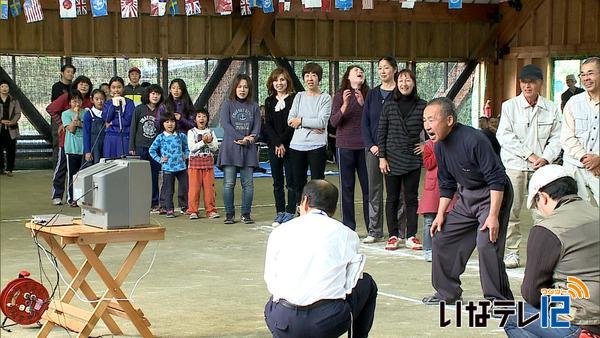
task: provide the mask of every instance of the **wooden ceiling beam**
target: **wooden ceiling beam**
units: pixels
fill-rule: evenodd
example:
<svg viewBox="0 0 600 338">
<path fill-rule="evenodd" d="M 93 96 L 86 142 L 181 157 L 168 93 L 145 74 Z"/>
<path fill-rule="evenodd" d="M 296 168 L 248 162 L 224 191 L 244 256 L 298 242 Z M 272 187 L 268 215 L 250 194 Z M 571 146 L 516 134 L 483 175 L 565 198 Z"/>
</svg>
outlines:
<svg viewBox="0 0 600 338">
<path fill-rule="evenodd" d="M 509 17 L 503 18 L 501 19 L 498 35 L 498 46 L 501 48 L 509 45 L 509 44 L 514 38 L 522 27 L 526 24 L 533 14 L 545 0 L 530 0 L 524 2 L 522 10 Z"/>
</svg>

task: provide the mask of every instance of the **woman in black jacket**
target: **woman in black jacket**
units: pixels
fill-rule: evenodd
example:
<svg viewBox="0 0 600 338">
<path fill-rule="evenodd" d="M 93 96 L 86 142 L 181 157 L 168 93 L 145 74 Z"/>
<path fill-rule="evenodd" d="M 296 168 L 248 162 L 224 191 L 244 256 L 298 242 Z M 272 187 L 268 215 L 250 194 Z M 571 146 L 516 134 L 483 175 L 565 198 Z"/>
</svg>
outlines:
<svg viewBox="0 0 600 338">
<path fill-rule="evenodd" d="M 288 115 L 294 99 L 295 93 L 292 80 L 288 72 L 284 69 L 279 67 L 271 72 L 266 84 L 269 95 L 265 101 L 265 129 L 268 139 L 270 166 L 273 179 L 273 190 L 276 207 L 276 216 L 272 226 L 277 226 L 292 219 L 295 213 L 296 205 L 291 162 L 289 152 L 289 146 L 295 130 L 287 124 Z M 285 171 L 285 185 L 288 191 L 288 201 L 286 207 L 284 187 L 284 169 Z"/>
<path fill-rule="evenodd" d="M 418 97 L 415 74 L 411 70 L 403 69 L 398 75 L 393 100 L 385 102 L 379 123 L 378 135 L 379 153 L 379 166 L 381 171 L 385 176 L 387 194 L 386 203 L 386 216 L 390 237 L 386 246 L 386 250 L 396 250 L 405 242 L 406 247 L 417 250 L 422 249 L 422 245 L 416 237 L 417 226 L 418 191 L 422 161 L 419 148 L 420 134 L 423 129 L 423 112 L 427 102 Z M 406 205 L 407 228 L 404 239 L 400 234 L 397 215 L 399 204 L 399 197 L 403 192 Z"/>
</svg>

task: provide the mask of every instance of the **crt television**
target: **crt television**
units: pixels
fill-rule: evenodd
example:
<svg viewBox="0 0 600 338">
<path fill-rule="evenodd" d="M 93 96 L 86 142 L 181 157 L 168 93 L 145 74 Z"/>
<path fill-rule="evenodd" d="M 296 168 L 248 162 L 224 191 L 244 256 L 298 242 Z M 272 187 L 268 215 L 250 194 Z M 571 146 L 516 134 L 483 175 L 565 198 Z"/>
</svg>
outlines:
<svg viewBox="0 0 600 338">
<path fill-rule="evenodd" d="M 119 159 L 117 160 L 105 160 L 79 171 L 74 182 L 73 191 L 74 197 L 81 209 L 83 224 L 106 229 L 114 229 L 145 226 L 149 225 L 151 201 L 151 182 L 149 161 L 134 159 Z"/>
</svg>

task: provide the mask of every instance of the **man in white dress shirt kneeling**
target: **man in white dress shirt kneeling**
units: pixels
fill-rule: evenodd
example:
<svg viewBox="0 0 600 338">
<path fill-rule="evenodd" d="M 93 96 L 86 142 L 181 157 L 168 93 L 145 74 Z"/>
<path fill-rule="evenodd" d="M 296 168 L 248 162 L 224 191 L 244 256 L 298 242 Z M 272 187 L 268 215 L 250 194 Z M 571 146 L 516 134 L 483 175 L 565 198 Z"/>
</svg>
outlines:
<svg viewBox="0 0 600 338">
<path fill-rule="evenodd" d="M 335 186 L 324 180 L 312 180 L 304 186 L 300 207 L 300 216 L 283 224 L 271 233 L 267 247 L 264 277 L 269 291 L 272 295 L 265 307 L 265 320 L 273 336 L 278 338 L 303 337 L 336 338 L 350 330 L 353 338 L 367 337 L 373 323 L 377 292 L 377 286 L 370 275 L 363 272 L 365 256 L 358 253 L 360 242 L 357 234 L 340 222 L 330 217 L 335 213 L 339 193 Z"/>
</svg>

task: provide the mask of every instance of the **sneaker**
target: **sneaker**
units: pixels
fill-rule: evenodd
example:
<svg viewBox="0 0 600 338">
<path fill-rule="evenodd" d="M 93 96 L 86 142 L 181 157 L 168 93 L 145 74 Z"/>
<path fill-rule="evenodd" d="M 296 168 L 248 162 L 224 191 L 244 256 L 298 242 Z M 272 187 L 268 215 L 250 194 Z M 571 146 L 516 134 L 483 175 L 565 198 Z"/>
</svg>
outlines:
<svg viewBox="0 0 600 338">
<path fill-rule="evenodd" d="M 389 238 L 385 247 L 385 250 L 396 250 L 401 246 L 402 242 L 397 236 L 393 236 Z"/>
<path fill-rule="evenodd" d="M 191 220 L 199 219 L 199 217 L 197 213 L 190 213 L 189 218 Z"/>
<path fill-rule="evenodd" d="M 234 216 L 233 214 L 227 214 L 225 219 L 224 224 L 233 224 L 235 223 Z"/>
<path fill-rule="evenodd" d="M 6 174 L 6 176 L 10 177 L 14 176 L 13 175 L 12 171 L 7 171 Z"/>
<path fill-rule="evenodd" d="M 441 298 L 436 294 L 434 294 L 434 295 L 422 298 L 422 302 L 427 305 L 438 305 L 441 301 L 445 301 L 447 305 L 455 305 L 457 301 L 461 301 L 461 298 L 460 298 L 456 300 L 445 300 Z"/>
<path fill-rule="evenodd" d="M 408 238 L 405 243 L 406 248 L 414 250 L 422 250 L 422 244 L 419 239 L 414 236 L 413 236 L 409 238 Z"/>
<path fill-rule="evenodd" d="M 189 215 L 188 211 L 187 213 L 187 208 L 182 207 L 181 209 L 180 207 L 180 213 L 183 214 L 187 214 Z"/>
<path fill-rule="evenodd" d="M 282 221 L 284 214 L 283 212 L 278 212 L 272 224 L 270 224 L 274 227 L 275 227 L 279 226 L 282 222 Z"/>
<path fill-rule="evenodd" d="M 367 244 L 372 244 L 378 242 L 382 240 L 382 237 L 376 237 L 369 235 L 363 239 L 362 243 Z"/>
<path fill-rule="evenodd" d="M 175 210 L 170 210 L 166 211 L 166 217 L 168 218 L 172 218 L 176 217 L 174 211 Z"/>
<path fill-rule="evenodd" d="M 62 205 L 62 199 L 58 198 L 54 198 L 53 200 L 52 198 L 52 205 Z"/>
<path fill-rule="evenodd" d="M 161 210 L 160 207 L 156 206 L 155 206 L 151 208 L 150 213 L 153 214 L 159 214 Z"/>
<path fill-rule="evenodd" d="M 254 222 L 254 221 L 250 216 L 250 214 L 246 214 L 248 215 L 242 215 L 241 217 L 241 221 L 245 224 L 253 224 Z"/>
<path fill-rule="evenodd" d="M 206 216 L 210 219 L 215 219 L 220 217 L 220 215 L 216 212 L 212 212 L 210 213 Z"/>
<path fill-rule="evenodd" d="M 76 208 L 77 206 L 78 208 L 78 205 L 76 201 L 73 201 L 69 203 L 70 207 Z"/>
<path fill-rule="evenodd" d="M 160 215 L 164 215 L 168 213 L 167 212 L 165 209 L 159 208 L 158 214 Z"/>
<path fill-rule="evenodd" d="M 424 257 L 425 261 L 430 262 L 432 262 L 432 250 L 424 250 Z"/>
<path fill-rule="evenodd" d="M 293 219 L 294 218 L 294 214 L 293 214 L 286 212 L 285 212 L 281 221 L 281 224 L 285 223 Z"/>
<path fill-rule="evenodd" d="M 510 269 L 519 267 L 520 265 L 519 257 L 518 253 L 510 253 L 506 255 L 505 254 L 504 261 L 506 268 Z"/>
</svg>

